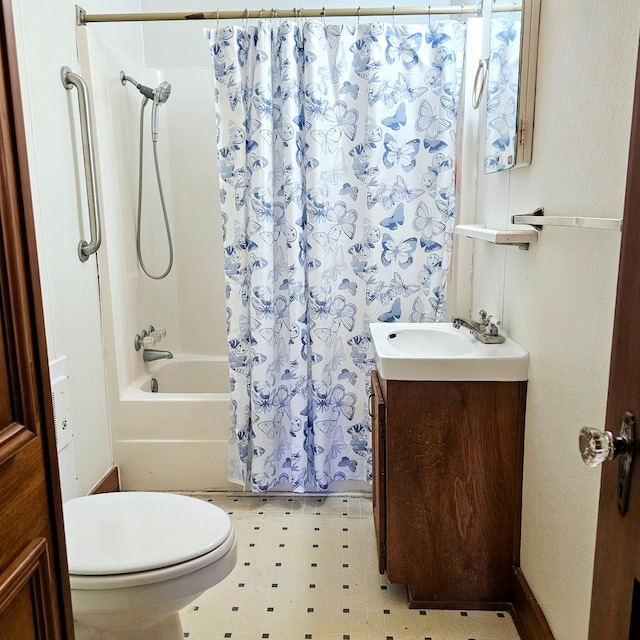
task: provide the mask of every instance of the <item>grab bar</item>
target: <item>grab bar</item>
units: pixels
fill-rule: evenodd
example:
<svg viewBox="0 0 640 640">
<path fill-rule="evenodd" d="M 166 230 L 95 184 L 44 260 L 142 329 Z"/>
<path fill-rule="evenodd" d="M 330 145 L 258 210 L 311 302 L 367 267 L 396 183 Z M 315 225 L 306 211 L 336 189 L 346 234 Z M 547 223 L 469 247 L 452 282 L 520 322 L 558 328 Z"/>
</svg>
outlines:
<svg viewBox="0 0 640 640">
<path fill-rule="evenodd" d="M 88 101 L 88 93 L 86 84 L 81 76 L 72 72 L 69 67 L 65 66 L 61 68 L 61 77 L 64 88 L 70 91 L 73 85 L 78 89 L 78 94 L 82 143 L 89 215 L 90 237 L 90 242 L 80 241 L 78 247 L 78 258 L 83 262 L 87 261 L 90 255 L 97 252 L 101 244 L 101 225 L 97 191 L 95 164 L 92 135 L 91 116 Z"/>
</svg>

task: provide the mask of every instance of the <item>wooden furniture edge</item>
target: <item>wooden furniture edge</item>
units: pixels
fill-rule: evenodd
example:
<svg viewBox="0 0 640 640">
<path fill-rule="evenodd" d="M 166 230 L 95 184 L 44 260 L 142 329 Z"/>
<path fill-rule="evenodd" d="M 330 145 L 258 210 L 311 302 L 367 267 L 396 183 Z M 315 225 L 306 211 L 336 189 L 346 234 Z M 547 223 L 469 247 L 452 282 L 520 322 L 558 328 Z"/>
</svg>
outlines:
<svg viewBox="0 0 640 640">
<path fill-rule="evenodd" d="M 119 472 L 117 465 L 114 465 L 92 489 L 90 490 L 89 495 L 102 493 L 115 492 L 120 491 Z"/>
</svg>

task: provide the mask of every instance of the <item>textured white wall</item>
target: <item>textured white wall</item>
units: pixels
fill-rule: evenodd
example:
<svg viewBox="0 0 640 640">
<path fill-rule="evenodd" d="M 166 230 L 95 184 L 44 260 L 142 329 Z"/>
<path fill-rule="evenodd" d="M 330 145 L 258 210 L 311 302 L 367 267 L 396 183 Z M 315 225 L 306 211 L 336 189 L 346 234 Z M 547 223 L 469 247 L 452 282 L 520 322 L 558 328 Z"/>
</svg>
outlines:
<svg viewBox="0 0 640 640">
<path fill-rule="evenodd" d="M 49 358 L 51 360 L 63 355 L 68 357 L 69 388 L 79 493 L 87 493 L 111 467 L 112 461 L 106 394 L 96 258 L 92 257 L 84 264 L 77 257 L 77 245 L 81 238 L 88 238 L 86 202 L 78 121 L 78 97 L 76 89 L 67 92 L 62 85 L 60 71 L 62 66 L 70 66 L 75 73 L 79 71 L 75 45 L 74 4 L 68 0 L 57 0 L 26 3 L 16 0 L 13 4 L 26 129 L 32 194 L 34 206 Z"/>
<path fill-rule="evenodd" d="M 586 640 L 588 626 L 600 474 L 583 466 L 577 448 L 578 429 L 587 424 L 602 428 L 604 422 L 620 235 L 613 231 L 546 227 L 528 252 L 474 242 L 474 309 L 482 307 L 503 316 L 506 331 L 531 352 L 531 361 L 526 427 L 521 564 L 526 577 L 546 615 L 557 640 Z M 595 0 L 543 0 L 541 23 L 533 155 L 532 166 L 501 175 L 479 177 L 476 222 L 505 229 L 512 214 L 527 213 L 542 205 L 549 216 L 622 217 L 631 114 L 640 22 L 637 0 L 626 0 L 605 5 Z"/>
</svg>

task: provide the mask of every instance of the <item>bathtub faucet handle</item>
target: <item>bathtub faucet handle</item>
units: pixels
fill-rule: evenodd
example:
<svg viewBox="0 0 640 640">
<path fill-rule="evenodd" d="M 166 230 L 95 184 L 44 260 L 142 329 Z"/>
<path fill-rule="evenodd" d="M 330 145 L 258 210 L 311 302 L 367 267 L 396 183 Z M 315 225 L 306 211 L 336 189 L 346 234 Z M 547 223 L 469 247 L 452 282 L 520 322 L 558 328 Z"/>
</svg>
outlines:
<svg viewBox="0 0 640 640">
<path fill-rule="evenodd" d="M 141 333 L 136 335 L 134 341 L 134 345 L 137 352 L 142 348 L 146 348 L 155 346 L 157 339 L 150 335 L 147 330 L 143 330 Z"/>
<path fill-rule="evenodd" d="M 160 329 L 156 329 L 150 332 L 150 336 L 152 336 L 156 341 L 157 342 L 161 340 L 162 338 L 166 336 L 166 329 L 162 328 Z"/>
<path fill-rule="evenodd" d="M 155 329 L 153 325 L 149 325 L 148 329 L 143 329 L 140 333 L 135 336 L 134 345 L 137 352 L 142 348 L 153 348 L 162 338 L 166 336 L 166 328 Z"/>
</svg>

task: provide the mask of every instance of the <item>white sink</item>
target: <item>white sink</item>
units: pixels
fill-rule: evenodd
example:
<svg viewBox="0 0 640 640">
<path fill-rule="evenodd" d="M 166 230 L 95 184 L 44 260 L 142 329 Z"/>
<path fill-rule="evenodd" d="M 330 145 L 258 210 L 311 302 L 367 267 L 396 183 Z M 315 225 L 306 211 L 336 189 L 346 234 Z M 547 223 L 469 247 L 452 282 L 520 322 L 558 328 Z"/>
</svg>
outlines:
<svg viewBox="0 0 640 640">
<path fill-rule="evenodd" d="M 505 342 L 500 344 L 482 344 L 465 328 L 455 329 L 451 323 L 371 323 L 370 329 L 375 350 L 376 365 L 381 378 L 403 380 L 462 381 L 522 381 L 528 379 L 529 353 L 505 335 Z"/>
</svg>

